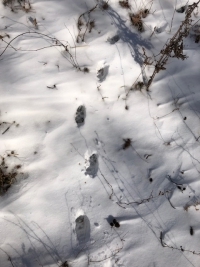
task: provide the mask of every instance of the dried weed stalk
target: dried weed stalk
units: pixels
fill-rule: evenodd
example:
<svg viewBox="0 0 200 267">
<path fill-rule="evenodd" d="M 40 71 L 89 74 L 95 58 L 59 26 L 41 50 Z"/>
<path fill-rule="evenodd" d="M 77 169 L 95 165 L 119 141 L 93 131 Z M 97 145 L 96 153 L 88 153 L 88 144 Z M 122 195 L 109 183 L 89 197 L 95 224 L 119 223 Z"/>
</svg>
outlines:
<svg viewBox="0 0 200 267">
<path fill-rule="evenodd" d="M 169 58 L 174 58 L 181 59 L 183 60 L 187 58 L 187 56 L 183 54 L 183 39 L 187 37 L 189 34 L 191 26 L 192 21 L 191 17 L 193 12 L 196 7 L 197 9 L 199 2 L 200 4 L 200 0 L 199 1 L 189 6 L 185 13 L 185 19 L 181 24 L 179 28 L 172 38 L 167 42 L 162 50 L 161 50 L 160 54 L 161 54 L 160 58 L 156 63 L 153 73 L 148 82 L 147 86 L 147 90 L 148 90 L 152 83 L 154 78 L 155 78 L 156 74 L 160 72 L 160 70 L 164 70 Z"/>
<path fill-rule="evenodd" d="M 109 3 L 108 5 L 109 0 L 105 1 L 102 1 L 101 6 L 101 7 L 103 10 L 107 10 L 109 7 Z"/>
<path fill-rule="evenodd" d="M 85 38 L 85 35 L 88 30 L 89 33 L 93 29 L 95 25 L 95 21 L 90 19 L 90 15 L 98 6 L 98 4 L 97 3 L 94 7 L 89 10 L 85 12 L 80 15 L 77 22 L 78 34 L 76 40 L 77 43 L 82 42 L 84 42 Z"/>
<path fill-rule="evenodd" d="M 4 54 L 9 47 L 10 47 L 16 51 L 37 51 L 42 50 L 48 48 L 55 47 L 59 47 L 63 48 L 62 54 L 72 66 L 79 70 L 81 70 L 76 58 L 76 49 L 75 40 L 74 43 L 75 53 L 72 52 L 72 48 L 68 42 L 66 41 L 65 43 L 54 37 L 51 37 L 50 35 L 39 33 L 40 32 L 28 31 L 30 32 L 25 32 L 18 35 L 8 42 L 7 42 L 3 40 L 6 44 L 5 48 L 3 50 L 0 54 L 0 57 Z M 15 48 L 12 44 L 16 39 L 21 37 L 22 36 L 28 36 L 32 38 L 36 36 L 45 37 L 47 38 L 50 44 L 47 46 L 42 47 L 37 49 L 27 49 Z"/>
<path fill-rule="evenodd" d="M 165 196 L 168 200 L 169 202 L 169 199 L 168 194 L 172 192 L 172 190 L 171 189 L 164 191 L 160 191 L 158 195 L 153 195 L 153 190 L 151 193 L 149 196 L 149 197 L 135 201 L 127 202 L 117 202 L 117 203 L 120 207 L 125 208 L 124 205 L 131 205 L 135 204 L 139 205 L 150 202 L 152 199 L 156 199 L 160 197 L 161 196 Z M 171 206 L 171 201 L 170 204 Z M 174 208 L 173 205 L 172 207 Z"/>
<path fill-rule="evenodd" d="M 140 81 L 138 81 L 138 82 L 132 85 L 131 90 L 132 90 L 139 91 L 137 90 L 141 91 L 144 87 L 144 82 Z"/>
</svg>

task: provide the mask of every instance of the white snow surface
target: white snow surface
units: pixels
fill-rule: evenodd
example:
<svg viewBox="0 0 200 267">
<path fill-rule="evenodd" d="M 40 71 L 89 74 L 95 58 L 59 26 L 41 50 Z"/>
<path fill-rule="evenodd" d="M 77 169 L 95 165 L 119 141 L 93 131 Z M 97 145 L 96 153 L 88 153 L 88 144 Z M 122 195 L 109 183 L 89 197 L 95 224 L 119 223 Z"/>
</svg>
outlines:
<svg viewBox="0 0 200 267">
<path fill-rule="evenodd" d="M 14 11 L 0 3 L 0 35 L 5 36 L 0 44 L 0 155 L 5 158 L 10 169 L 17 164 L 21 165 L 17 179 L 6 192 L 0 196 L 0 267 L 52 267 L 56 266 L 85 267 L 137 267 L 200 266 L 199 246 L 200 228 L 200 217 L 198 207 L 200 200 L 200 97 L 199 84 L 200 56 L 199 43 L 195 43 L 192 33 L 184 41 L 184 52 L 188 58 L 184 60 L 174 58 L 169 60 L 165 69 L 157 74 L 148 93 L 145 89 L 139 90 L 129 90 L 137 78 L 146 84 L 153 71 L 153 64 L 143 68 L 143 47 L 148 56 L 152 58 L 159 53 L 165 44 L 175 33 L 185 17 L 185 13 L 177 13 L 175 9 L 194 2 L 179 0 L 129 0 L 131 9 L 122 8 L 118 1 L 110 0 L 108 9 L 102 9 L 102 2 L 74 0 L 30 0 L 31 9 L 28 13 L 18 7 Z M 144 32 L 140 33 L 130 22 L 129 13 L 135 13 L 144 8 L 150 9 L 150 13 L 144 20 Z M 77 23 L 79 16 L 97 6 L 89 15 L 82 16 L 84 39 L 76 42 L 78 32 Z M 85 106 L 85 122 L 78 126 L 74 117 L 79 106 Z M 94 28 L 90 30 L 85 28 L 87 20 L 94 21 Z M 130 139 L 130 146 L 123 150 L 124 139 Z M 56 40 L 60 40 L 71 53 L 72 59 L 68 53 Z M 120 227 L 110 226 L 114 218 L 119 222 Z M 192 17 L 196 22 L 200 17 L 197 9 Z M 90 72 L 82 72 L 83 68 L 88 68 Z M 19 6 L 17 0 L 14 5 Z M 71 62 L 75 60 L 75 67 Z"/>
</svg>

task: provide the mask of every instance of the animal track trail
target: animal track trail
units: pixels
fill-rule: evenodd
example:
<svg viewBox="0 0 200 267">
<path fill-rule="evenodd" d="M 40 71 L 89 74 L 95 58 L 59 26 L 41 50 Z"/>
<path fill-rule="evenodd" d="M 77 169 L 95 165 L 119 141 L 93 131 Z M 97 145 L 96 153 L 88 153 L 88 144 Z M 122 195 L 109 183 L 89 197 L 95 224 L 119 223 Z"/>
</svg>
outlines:
<svg viewBox="0 0 200 267">
<path fill-rule="evenodd" d="M 69 223 L 71 228 L 71 232 L 73 233 L 72 238 L 72 243 L 74 248 L 79 246 L 79 249 L 85 245 L 90 239 L 90 222 L 88 217 L 86 216 L 84 208 L 86 208 L 82 205 L 81 200 L 79 194 L 77 191 L 68 191 L 66 194 L 66 198 L 68 209 L 69 214 L 68 212 Z"/>
</svg>

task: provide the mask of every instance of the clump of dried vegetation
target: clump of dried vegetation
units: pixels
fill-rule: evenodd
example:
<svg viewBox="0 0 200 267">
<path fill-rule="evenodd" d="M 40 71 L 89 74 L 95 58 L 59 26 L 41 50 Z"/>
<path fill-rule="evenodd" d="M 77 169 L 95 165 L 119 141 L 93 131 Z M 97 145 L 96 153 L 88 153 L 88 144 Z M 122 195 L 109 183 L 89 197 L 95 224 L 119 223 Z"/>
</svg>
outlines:
<svg viewBox="0 0 200 267">
<path fill-rule="evenodd" d="M 187 10 L 185 12 L 185 18 L 183 22 L 181 24 L 179 28 L 172 38 L 168 41 L 160 52 L 160 57 L 156 62 L 153 73 L 148 82 L 147 86 L 147 90 L 148 90 L 152 83 L 157 73 L 158 73 L 162 70 L 166 70 L 166 65 L 170 57 L 171 58 L 175 58 L 184 60 L 188 57 L 183 53 L 183 39 L 187 37 L 189 34 L 192 27 L 192 17 L 191 19 L 192 14 L 196 7 L 197 9 L 200 2 L 200 0 L 199 1 L 188 6 Z M 199 39 L 195 40 L 198 41 L 198 40 Z"/>
<path fill-rule="evenodd" d="M 124 142 L 122 147 L 123 149 L 124 150 L 130 147 L 132 143 L 132 140 L 129 138 L 125 138 L 127 139 L 123 139 Z"/>
<path fill-rule="evenodd" d="M 107 10 L 109 7 L 109 3 L 108 5 L 109 0 L 105 1 L 101 1 L 101 6 L 100 6 L 103 10 Z"/>
<path fill-rule="evenodd" d="M 199 210 L 200 200 L 196 199 L 194 199 L 189 202 L 185 204 L 184 209 L 186 211 L 187 211 L 192 207 L 194 207 L 197 212 Z"/>
<path fill-rule="evenodd" d="M 16 12 L 17 10 L 21 10 L 27 13 L 31 11 L 32 9 L 31 5 L 29 1 L 30 0 L 3 0 L 3 5 L 8 7 L 10 8 L 12 12 Z"/>
<path fill-rule="evenodd" d="M 147 9 L 142 9 L 137 12 L 135 13 L 130 13 L 129 15 L 131 23 L 139 32 L 143 32 L 144 30 L 144 24 L 142 19 L 147 17 L 148 13 L 149 15 L 149 10 Z"/>
<path fill-rule="evenodd" d="M 19 174 L 19 170 L 21 169 L 21 164 L 15 164 L 15 165 L 11 167 L 11 162 L 8 160 L 15 157 L 17 157 L 17 155 L 14 150 L 9 152 L 10 153 L 6 153 L 6 155 L 2 157 L 1 155 L 0 166 L 0 195 L 4 194 L 11 186 L 15 181 L 16 183 L 16 179 Z"/>
<path fill-rule="evenodd" d="M 141 91 L 144 87 L 144 82 L 140 81 L 138 81 L 138 82 L 132 85 L 131 90 L 132 90 L 135 91 L 133 90 L 138 91 L 138 90 Z"/>
<path fill-rule="evenodd" d="M 131 9 L 131 7 L 128 0 L 121 0 L 123 1 L 119 1 L 119 5 L 123 8 Z"/>
</svg>

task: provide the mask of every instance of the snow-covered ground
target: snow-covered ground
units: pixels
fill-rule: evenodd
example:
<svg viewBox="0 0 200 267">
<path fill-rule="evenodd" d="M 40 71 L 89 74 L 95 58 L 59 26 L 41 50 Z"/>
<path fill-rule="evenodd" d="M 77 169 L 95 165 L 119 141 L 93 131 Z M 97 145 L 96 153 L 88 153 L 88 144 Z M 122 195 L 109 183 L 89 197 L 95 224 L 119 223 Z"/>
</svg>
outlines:
<svg viewBox="0 0 200 267">
<path fill-rule="evenodd" d="M 158 55 L 165 44 L 175 33 L 185 18 L 185 14 L 174 10 L 194 2 L 179 0 L 129 0 L 130 8 L 124 8 L 115 0 L 108 0 L 108 8 L 104 2 L 91 0 L 30 0 L 31 8 L 27 4 L 23 10 L 24 1 L 13 1 L 13 8 L 4 5 L 2 0 L 0 6 L 1 23 L 0 28 L 0 136 L 1 171 L 8 165 L 7 173 L 18 173 L 16 180 L 6 192 L 0 196 L 0 267 L 52 267 L 57 266 L 84 267 L 88 266 L 109 267 L 127 267 L 200 266 L 200 218 L 198 207 L 200 200 L 200 96 L 199 85 L 200 55 L 199 43 L 194 40 L 195 31 L 199 31 L 198 24 L 184 41 L 184 53 L 188 58 L 184 60 L 173 58 L 168 61 L 166 68 L 157 74 L 148 92 L 143 85 L 141 90 L 134 85 L 139 81 L 147 83 L 154 69 L 153 65 L 144 66 L 145 52 L 151 62 Z M 142 18 L 144 31 L 140 32 L 131 24 L 130 15 L 146 9 L 150 10 L 148 15 Z M 197 8 L 192 16 L 194 24 L 200 17 Z"/>
</svg>

